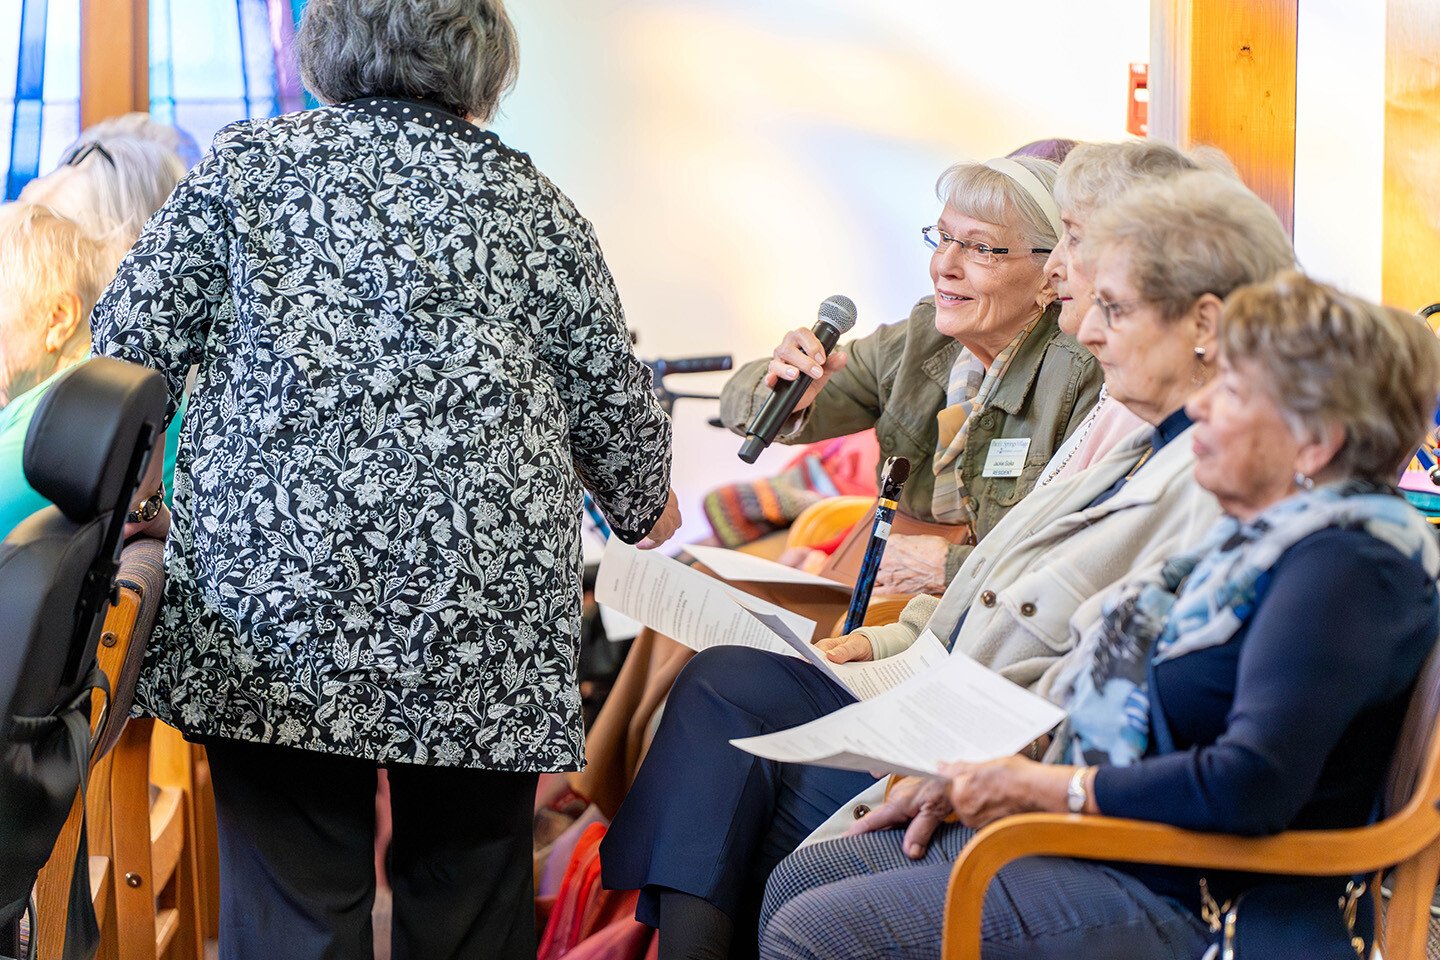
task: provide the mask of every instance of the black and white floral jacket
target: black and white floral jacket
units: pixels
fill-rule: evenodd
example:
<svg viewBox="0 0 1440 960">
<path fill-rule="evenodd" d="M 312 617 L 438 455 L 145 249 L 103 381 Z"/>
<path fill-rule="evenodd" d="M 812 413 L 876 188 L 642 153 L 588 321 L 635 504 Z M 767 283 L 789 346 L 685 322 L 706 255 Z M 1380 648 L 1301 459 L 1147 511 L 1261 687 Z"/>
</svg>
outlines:
<svg viewBox="0 0 1440 960">
<path fill-rule="evenodd" d="M 579 515 L 583 482 L 624 540 L 638 541 L 663 511 L 669 484 L 672 431 L 630 346 L 617 294 L 589 223 L 529 159 L 462 119 L 428 104 L 379 98 L 231 126 L 153 218 L 93 313 L 94 352 L 155 367 L 168 378 L 172 412 L 191 366 L 198 366 L 178 454 L 164 608 L 146 659 L 136 707 L 194 735 L 236 738 L 385 761 L 517 771 L 575 770 L 584 756 L 575 665 L 580 611 Z"/>
</svg>

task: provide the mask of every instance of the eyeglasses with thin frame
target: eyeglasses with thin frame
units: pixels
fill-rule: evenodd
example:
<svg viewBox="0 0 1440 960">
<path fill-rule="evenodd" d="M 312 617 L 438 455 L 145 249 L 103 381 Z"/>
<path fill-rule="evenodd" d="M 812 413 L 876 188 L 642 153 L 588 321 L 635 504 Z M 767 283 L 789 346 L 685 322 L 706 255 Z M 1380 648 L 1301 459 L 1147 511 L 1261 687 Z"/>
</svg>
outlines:
<svg viewBox="0 0 1440 960">
<path fill-rule="evenodd" d="M 1122 301 L 1107 301 L 1097 293 L 1093 293 L 1091 297 L 1094 306 L 1100 310 L 1105 322 L 1107 329 L 1113 329 L 1116 321 L 1124 319 L 1133 307 L 1140 304 L 1157 302 L 1151 298 L 1138 298 Z"/>
<path fill-rule="evenodd" d="M 63 159 L 62 166 L 78 166 L 94 152 L 105 160 L 113 170 L 116 165 L 113 157 L 102 144 L 96 141 L 91 141 L 77 146 Z"/>
<path fill-rule="evenodd" d="M 927 246 L 934 250 L 943 250 L 951 245 L 956 245 L 968 261 L 980 265 L 993 265 L 999 257 L 1012 253 L 1009 247 L 995 247 L 980 241 L 963 240 L 949 235 L 936 224 L 922 228 L 922 236 Z M 1027 251 L 1032 254 L 1050 254 L 1051 248 L 1031 248 Z M 1014 251 L 1021 254 L 1026 251 Z"/>
</svg>

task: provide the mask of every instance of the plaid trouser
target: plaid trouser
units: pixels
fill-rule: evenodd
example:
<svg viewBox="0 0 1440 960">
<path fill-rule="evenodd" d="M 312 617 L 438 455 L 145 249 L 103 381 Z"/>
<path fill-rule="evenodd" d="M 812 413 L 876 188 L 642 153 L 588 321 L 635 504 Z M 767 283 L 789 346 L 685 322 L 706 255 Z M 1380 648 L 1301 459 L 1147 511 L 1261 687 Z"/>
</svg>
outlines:
<svg viewBox="0 0 1440 960">
<path fill-rule="evenodd" d="M 780 863 L 768 882 L 761 920 L 761 960 L 814 960 L 880 958 L 939 958 L 946 889 L 954 859 L 974 831 L 957 826 L 942 826 L 923 859 L 911 862 L 901 851 L 899 830 L 839 839 L 802 848 Z M 988 889 L 982 923 L 985 960 L 1099 958 L 1198 960 L 1210 939 L 1200 920 L 1182 906 L 1157 895 L 1131 875 L 1093 862 L 1031 857 L 1003 867 Z"/>
</svg>

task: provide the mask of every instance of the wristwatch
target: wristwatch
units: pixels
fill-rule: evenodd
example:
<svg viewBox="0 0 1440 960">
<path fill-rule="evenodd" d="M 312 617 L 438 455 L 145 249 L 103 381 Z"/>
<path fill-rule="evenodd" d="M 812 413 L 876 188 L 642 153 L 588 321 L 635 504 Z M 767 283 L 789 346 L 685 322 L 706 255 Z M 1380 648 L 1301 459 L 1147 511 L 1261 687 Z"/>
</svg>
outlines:
<svg viewBox="0 0 1440 960">
<path fill-rule="evenodd" d="M 137 507 L 129 512 L 126 517 L 127 523 L 143 523 L 154 519 L 159 513 L 164 502 L 162 487 L 146 499 Z"/>
<path fill-rule="evenodd" d="M 1078 767 L 1070 779 L 1066 793 L 1067 808 L 1070 812 L 1076 814 L 1082 813 L 1088 800 L 1088 796 L 1085 779 L 1090 767 Z"/>
</svg>

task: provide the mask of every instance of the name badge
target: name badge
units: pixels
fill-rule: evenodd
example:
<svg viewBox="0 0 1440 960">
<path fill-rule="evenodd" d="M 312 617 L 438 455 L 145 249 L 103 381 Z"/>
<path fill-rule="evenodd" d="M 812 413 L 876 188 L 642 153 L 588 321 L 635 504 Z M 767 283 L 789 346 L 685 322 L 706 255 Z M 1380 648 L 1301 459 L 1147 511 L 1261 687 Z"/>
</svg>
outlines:
<svg viewBox="0 0 1440 960">
<path fill-rule="evenodd" d="M 1022 472 L 1027 452 L 1031 442 L 1030 438 L 1013 438 L 991 440 L 988 448 L 986 461 L 982 473 L 983 478 L 1008 478 L 1019 477 Z"/>
</svg>

